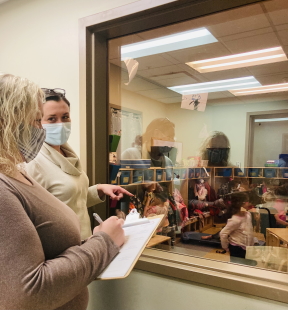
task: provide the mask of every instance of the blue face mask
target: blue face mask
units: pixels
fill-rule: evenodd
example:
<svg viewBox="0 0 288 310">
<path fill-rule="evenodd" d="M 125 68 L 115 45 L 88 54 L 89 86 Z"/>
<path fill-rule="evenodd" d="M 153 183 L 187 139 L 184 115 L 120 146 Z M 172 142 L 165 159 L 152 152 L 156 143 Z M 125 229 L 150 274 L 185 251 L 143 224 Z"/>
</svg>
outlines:
<svg viewBox="0 0 288 310">
<path fill-rule="evenodd" d="M 51 145 L 62 145 L 68 141 L 71 131 L 71 124 L 72 123 L 69 122 L 65 123 L 45 124 L 41 124 L 46 131 L 46 137 L 45 142 Z"/>
</svg>

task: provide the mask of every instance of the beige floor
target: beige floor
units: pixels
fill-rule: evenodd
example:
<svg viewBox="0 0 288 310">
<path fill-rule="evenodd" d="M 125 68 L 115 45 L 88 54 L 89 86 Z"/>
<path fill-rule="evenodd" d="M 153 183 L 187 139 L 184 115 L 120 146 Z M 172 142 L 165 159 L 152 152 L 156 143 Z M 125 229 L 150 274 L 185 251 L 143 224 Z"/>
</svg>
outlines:
<svg viewBox="0 0 288 310">
<path fill-rule="evenodd" d="M 203 232 L 203 233 L 210 234 L 214 234 L 218 233 L 221 229 L 221 227 L 212 227 L 204 231 Z"/>
</svg>

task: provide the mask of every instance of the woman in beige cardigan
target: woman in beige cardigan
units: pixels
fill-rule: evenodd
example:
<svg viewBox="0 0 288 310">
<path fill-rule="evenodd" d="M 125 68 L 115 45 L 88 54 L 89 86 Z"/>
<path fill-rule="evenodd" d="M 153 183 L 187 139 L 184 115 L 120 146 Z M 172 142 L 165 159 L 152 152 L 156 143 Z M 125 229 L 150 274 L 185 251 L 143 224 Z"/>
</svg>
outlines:
<svg viewBox="0 0 288 310">
<path fill-rule="evenodd" d="M 70 109 L 70 103 L 66 98 L 64 89 L 42 89 L 45 93 L 46 100 L 43 106 L 43 110 L 42 125 L 46 131 L 46 137 L 45 142 L 36 158 L 27 165 L 27 170 L 31 176 L 47 190 L 52 194 L 71 208 L 77 215 L 80 221 L 82 239 L 85 239 L 91 235 L 91 226 L 87 208 L 104 201 L 102 199 L 107 195 L 114 199 L 119 200 L 125 194 L 133 196 L 132 194 L 119 186 L 107 184 L 100 184 L 89 187 L 89 182 L 86 173 L 82 170 L 80 160 L 67 142 L 69 137 L 71 128 Z"/>
<path fill-rule="evenodd" d="M 42 103 L 44 99 L 44 94 L 38 86 L 26 79 L 9 75 L 0 75 L 0 215 L 0 272 L 1 276 L 0 287 L 0 309 L 42 310 L 67 309 L 86 310 L 88 302 L 88 292 L 87 285 L 93 281 L 104 269 L 118 252 L 124 241 L 123 220 L 116 217 L 111 217 L 100 225 L 95 228 L 93 234 L 85 243 L 81 243 L 79 221 L 74 212 L 62 202 L 48 192 L 34 180 L 27 175 L 20 164 L 24 161 L 29 162 L 37 155 L 45 138 L 45 132 L 41 125 Z"/>
</svg>

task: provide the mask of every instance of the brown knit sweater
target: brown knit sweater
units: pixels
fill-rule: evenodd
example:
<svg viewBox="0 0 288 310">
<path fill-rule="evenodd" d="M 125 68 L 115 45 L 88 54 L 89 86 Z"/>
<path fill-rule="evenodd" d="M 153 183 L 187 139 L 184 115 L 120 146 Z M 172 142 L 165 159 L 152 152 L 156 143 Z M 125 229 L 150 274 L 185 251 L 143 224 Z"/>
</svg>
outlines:
<svg viewBox="0 0 288 310">
<path fill-rule="evenodd" d="M 118 252 L 119 248 L 115 245 L 108 235 L 103 232 L 97 233 L 81 246 L 79 221 L 72 210 L 31 179 L 34 185 L 30 186 L 0 173 L 0 279 L 0 309 L 7 310 L 41 310 L 60 309 L 79 310 L 86 309 L 88 301 L 88 294 L 87 285 L 99 275 Z"/>
</svg>

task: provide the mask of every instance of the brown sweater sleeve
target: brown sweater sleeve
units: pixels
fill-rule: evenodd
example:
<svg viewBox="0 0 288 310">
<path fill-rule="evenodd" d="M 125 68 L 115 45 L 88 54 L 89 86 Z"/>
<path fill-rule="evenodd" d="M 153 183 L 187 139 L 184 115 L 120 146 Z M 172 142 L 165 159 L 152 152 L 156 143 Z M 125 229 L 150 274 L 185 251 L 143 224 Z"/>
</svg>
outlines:
<svg viewBox="0 0 288 310">
<path fill-rule="evenodd" d="M 0 183 L 0 239 L 1 243 L 0 260 L 1 275 L 0 288 L 0 309 L 10 310 L 17 309 L 42 310 L 55 309 L 65 304 L 81 293 L 86 286 L 98 276 L 118 252 L 119 248 L 115 245 L 107 234 L 100 232 L 90 238 L 86 243 L 69 247 L 60 254 L 52 259 L 46 259 L 41 241 L 33 222 L 23 207 L 24 202 L 17 195 L 6 189 Z M 50 243 L 57 242 L 51 235 Z"/>
</svg>

